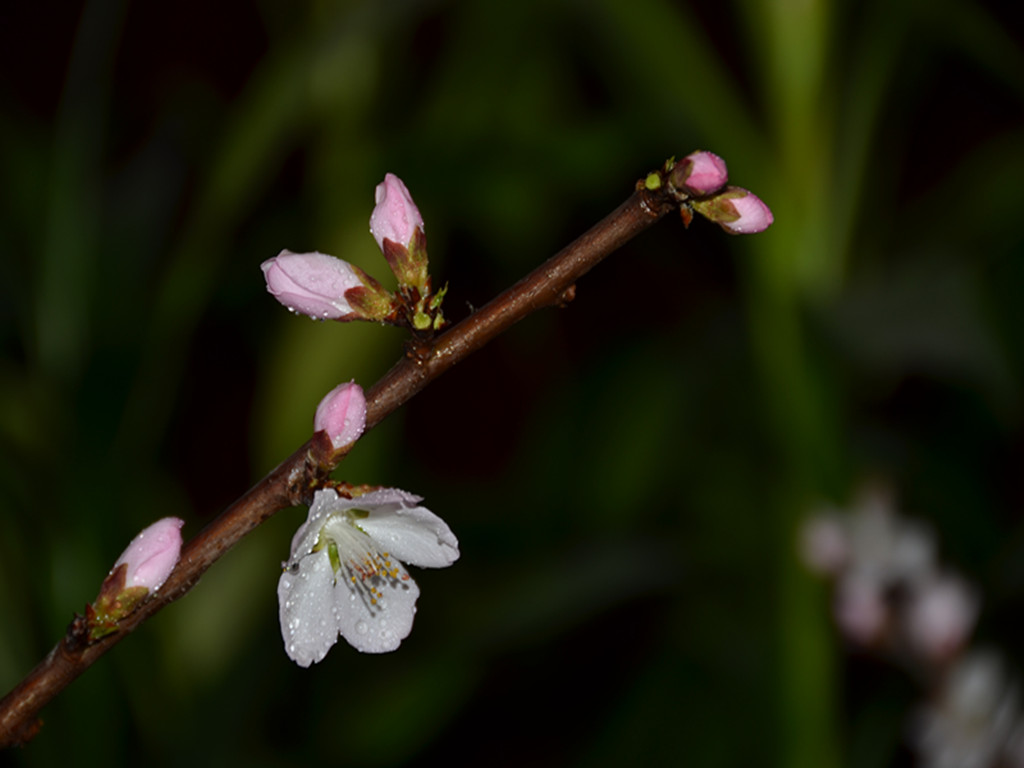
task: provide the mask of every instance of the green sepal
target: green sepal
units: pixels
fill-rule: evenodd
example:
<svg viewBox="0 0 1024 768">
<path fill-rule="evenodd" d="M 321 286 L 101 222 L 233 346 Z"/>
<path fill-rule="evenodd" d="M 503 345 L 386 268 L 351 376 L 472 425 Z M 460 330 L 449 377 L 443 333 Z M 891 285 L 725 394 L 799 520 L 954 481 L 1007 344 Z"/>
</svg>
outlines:
<svg viewBox="0 0 1024 768">
<path fill-rule="evenodd" d="M 430 310 L 436 310 L 441 306 L 448 289 L 448 284 L 446 283 L 437 293 L 432 296 L 428 305 Z"/>
<path fill-rule="evenodd" d="M 412 319 L 413 328 L 416 330 L 422 331 L 430 329 L 433 325 L 433 321 L 430 315 L 420 310 L 414 313 Z"/>
<path fill-rule="evenodd" d="M 693 209 L 708 219 L 716 223 L 724 223 L 736 221 L 740 218 L 740 214 L 731 201 L 744 196 L 749 193 L 739 188 L 726 186 L 720 193 L 708 198 L 692 200 Z"/>
<path fill-rule="evenodd" d="M 408 251 L 411 269 L 411 277 L 410 284 L 417 288 L 423 294 L 429 293 L 429 266 L 425 233 L 421 228 L 416 228 L 409 246 Z"/>
<path fill-rule="evenodd" d="M 149 595 L 149 589 L 142 586 L 123 588 L 115 593 L 116 587 L 124 584 L 123 565 L 106 579 L 100 593 L 94 604 L 87 606 L 86 615 L 90 641 L 94 641 L 113 633 L 119 629 L 119 621 L 130 614 Z M 109 583 L 115 589 L 107 589 Z"/>
<path fill-rule="evenodd" d="M 429 277 L 425 233 L 417 227 L 408 246 L 397 243 L 389 239 L 385 239 L 382 244 L 383 254 L 390 268 L 397 280 L 400 288 L 414 288 L 422 294 L 426 294 Z"/>
<path fill-rule="evenodd" d="M 378 285 L 374 288 L 363 286 L 352 288 L 345 292 L 344 296 L 346 300 L 356 313 L 360 319 L 375 321 L 383 321 L 391 315 L 395 308 L 395 296 Z"/>
</svg>

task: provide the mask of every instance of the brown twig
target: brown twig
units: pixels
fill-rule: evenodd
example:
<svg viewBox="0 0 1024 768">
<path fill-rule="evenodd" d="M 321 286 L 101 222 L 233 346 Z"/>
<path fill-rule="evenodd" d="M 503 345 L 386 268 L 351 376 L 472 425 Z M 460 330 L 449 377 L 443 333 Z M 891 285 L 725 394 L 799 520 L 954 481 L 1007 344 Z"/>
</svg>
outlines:
<svg viewBox="0 0 1024 768">
<path fill-rule="evenodd" d="M 319 432 L 184 545 L 179 563 L 162 587 L 119 623 L 119 630 L 92 643 L 83 638 L 78 621 L 73 621 L 66 636 L 0 703 L 0 749 L 25 742 L 35 734 L 41 723 L 37 716 L 41 708 L 125 636 L 166 605 L 187 594 L 210 565 L 234 546 L 243 536 L 281 509 L 311 501 L 312 491 L 324 481 L 343 456 L 333 455 L 325 434 Z M 582 236 L 476 312 L 431 341 L 420 344 L 385 374 L 367 393 L 367 430 L 373 427 L 443 373 L 531 313 L 545 307 L 564 305 L 574 294 L 576 281 L 612 252 L 679 206 L 664 189 L 652 191 L 640 187 L 620 206 Z"/>
</svg>

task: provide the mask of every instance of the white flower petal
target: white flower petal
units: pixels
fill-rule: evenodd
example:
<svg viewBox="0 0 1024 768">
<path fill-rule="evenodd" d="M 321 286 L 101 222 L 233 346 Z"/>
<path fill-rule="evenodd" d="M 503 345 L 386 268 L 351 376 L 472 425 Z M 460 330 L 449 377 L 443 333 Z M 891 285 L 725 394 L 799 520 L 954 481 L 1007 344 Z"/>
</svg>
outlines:
<svg viewBox="0 0 1024 768">
<path fill-rule="evenodd" d="M 346 500 L 350 508 L 360 508 L 377 507 L 386 505 L 403 506 L 411 507 L 422 501 L 421 497 L 396 488 L 382 488 L 351 500 Z"/>
<path fill-rule="evenodd" d="M 367 533 L 381 549 L 400 560 L 419 567 L 446 567 L 459 558 L 458 540 L 445 522 L 425 507 L 388 507 L 370 511 L 369 517 L 358 521 L 359 527 Z"/>
<path fill-rule="evenodd" d="M 306 521 L 302 524 L 293 537 L 291 548 L 291 565 L 310 552 L 317 542 L 322 528 L 332 514 L 357 509 L 372 510 L 382 507 L 391 510 L 396 510 L 406 507 L 414 507 L 422 498 L 398 489 L 386 488 L 368 493 L 354 499 L 340 497 L 334 489 L 327 488 L 316 491 Z"/>
<path fill-rule="evenodd" d="M 322 660 L 338 638 L 338 616 L 332 609 L 334 602 L 334 576 L 327 550 L 323 549 L 301 559 L 296 570 L 286 570 L 279 579 L 278 592 L 280 621 L 286 652 L 299 666 L 306 667 Z"/>
<path fill-rule="evenodd" d="M 419 588 L 399 562 L 392 561 L 397 576 L 377 575 L 365 579 L 343 566 L 334 591 L 334 608 L 340 633 L 357 650 L 368 653 L 381 653 L 395 650 L 412 629 Z"/>
<path fill-rule="evenodd" d="M 314 501 L 310 509 L 306 520 L 299 528 L 293 537 L 291 548 L 291 559 L 288 565 L 294 565 L 300 559 L 311 552 L 316 543 L 324 523 L 329 515 L 336 510 L 338 502 L 350 502 L 346 499 L 340 499 L 334 489 L 323 489 L 315 492 Z"/>
</svg>

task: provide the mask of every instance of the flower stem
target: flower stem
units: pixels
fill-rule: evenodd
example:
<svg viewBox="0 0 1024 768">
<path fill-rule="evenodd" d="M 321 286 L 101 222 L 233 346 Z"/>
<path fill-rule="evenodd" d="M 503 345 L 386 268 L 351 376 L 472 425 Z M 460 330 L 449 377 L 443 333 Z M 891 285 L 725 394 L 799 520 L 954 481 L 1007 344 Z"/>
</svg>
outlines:
<svg viewBox="0 0 1024 768">
<path fill-rule="evenodd" d="M 37 714 L 46 704 L 120 640 L 163 607 L 185 595 L 211 565 L 253 529 L 282 509 L 310 502 L 314 492 L 345 455 L 337 454 L 322 431 L 305 443 L 183 546 L 180 560 L 164 584 L 118 623 L 116 631 L 97 640 L 89 640 L 84 621 L 74 620 L 57 646 L 0 702 L 0 749 L 29 741 L 41 725 Z M 412 341 L 407 352 L 367 393 L 367 430 L 378 424 L 432 381 L 529 314 L 546 307 L 566 305 L 574 295 L 576 281 L 607 256 L 677 207 L 663 186 L 657 190 L 639 189 L 595 226 L 473 314 L 432 339 Z"/>
</svg>

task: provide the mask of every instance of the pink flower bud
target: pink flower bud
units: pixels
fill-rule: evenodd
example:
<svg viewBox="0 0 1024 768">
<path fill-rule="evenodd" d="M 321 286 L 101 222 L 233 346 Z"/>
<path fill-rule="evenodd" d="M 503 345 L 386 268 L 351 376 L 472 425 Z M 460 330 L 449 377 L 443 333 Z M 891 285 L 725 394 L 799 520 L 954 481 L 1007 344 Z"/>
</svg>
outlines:
<svg viewBox="0 0 1024 768">
<path fill-rule="evenodd" d="M 370 230 L 383 252 L 384 240 L 387 239 L 409 248 L 417 229 L 423 231 L 424 223 L 419 211 L 404 183 L 395 174 L 387 173 L 384 181 L 376 187 L 375 196 L 376 205 L 370 217 Z"/>
<path fill-rule="evenodd" d="M 768 228 L 773 222 L 773 214 L 766 204 L 754 194 L 746 190 L 736 188 L 745 195 L 729 199 L 738 214 L 738 218 L 733 221 L 720 221 L 722 227 L 736 234 L 748 234 L 761 232 Z"/>
<path fill-rule="evenodd" d="M 354 382 L 340 384 L 325 396 L 317 407 L 314 419 L 314 432 L 326 431 L 335 449 L 339 449 L 356 441 L 364 431 L 366 418 L 366 404 L 362 388 Z"/>
<path fill-rule="evenodd" d="M 337 258 L 316 252 L 298 254 L 283 249 L 278 256 L 264 262 L 261 266 L 265 276 L 268 291 L 282 304 L 291 310 L 319 319 L 355 319 L 356 312 L 344 295 L 347 291 L 364 286 L 360 273 L 351 265 Z"/>
<path fill-rule="evenodd" d="M 682 187 L 690 193 L 696 196 L 703 196 L 711 194 L 722 188 L 728 180 L 726 164 L 722 158 L 713 153 L 706 151 L 697 151 L 684 158 L 676 164 L 671 176 L 671 183 L 678 188 Z"/>
<path fill-rule="evenodd" d="M 175 517 L 167 517 L 156 522 L 145 529 L 136 536 L 115 563 L 111 573 L 122 564 L 126 565 L 124 588 L 143 587 L 154 592 L 164 583 L 178 561 L 182 542 L 180 530 L 184 521 Z"/>
<path fill-rule="evenodd" d="M 691 204 L 694 210 L 719 225 L 728 232 L 735 234 L 757 233 L 766 230 L 773 222 L 773 216 L 769 208 L 754 194 L 743 188 L 729 186 L 713 196 L 693 200 Z"/>
</svg>

